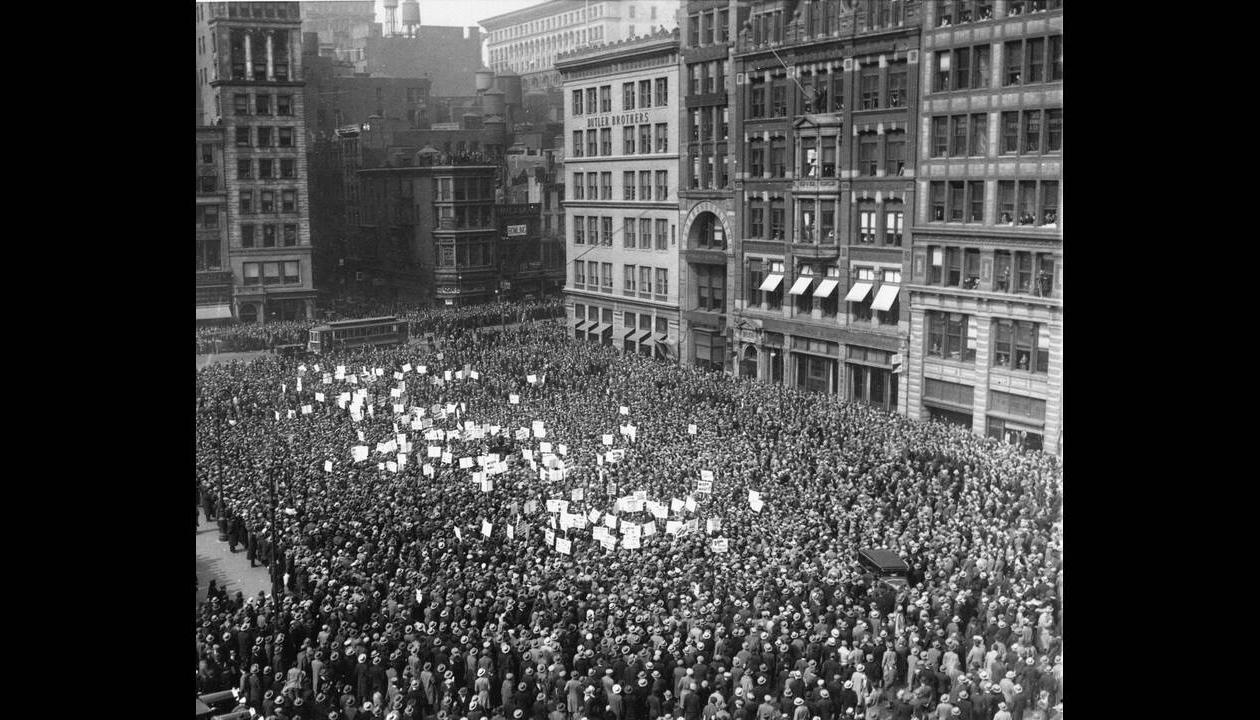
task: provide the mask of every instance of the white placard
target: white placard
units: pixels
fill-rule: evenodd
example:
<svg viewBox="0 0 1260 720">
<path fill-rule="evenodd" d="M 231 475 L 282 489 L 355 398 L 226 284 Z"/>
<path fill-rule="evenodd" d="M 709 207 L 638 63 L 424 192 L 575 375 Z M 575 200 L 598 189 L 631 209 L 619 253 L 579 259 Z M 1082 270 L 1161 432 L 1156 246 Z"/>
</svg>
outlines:
<svg viewBox="0 0 1260 720">
<path fill-rule="evenodd" d="M 602 437 L 602 443 L 607 446 L 611 446 L 613 443 L 613 435 L 609 434 L 604 434 Z"/>
<path fill-rule="evenodd" d="M 486 537 L 490 537 L 492 533 L 492 524 L 483 518 L 481 525 L 481 531 L 482 535 Z"/>
<path fill-rule="evenodd" d="M 355 462 L 367 461 L 369 447 L 360 445 L 352 447 L 352 457 Z"/>
<path fill-rule="evenodd" d="M 326 472 L 332 472 L 333 468 L 333 464 L 331 460 L 326 460 L 324 464 L 324 468 Z"/>
<path fill-rule="evenodd" d="M 629 408 L 626 406 L 620 406 L 620 407 L 619 411 L 621 415 L 626 415 L 627 417 L 630 413 L 629 412 Z"/>
<path fill-rule="evenodd" d="M 728 540 L 725 538 L 716 538 L 711 541 L 710 547 L 712 551 L 716 553 L 724 553 L 728 552 Z"/>
<path fill-rule="evenodd" d="M 689 424 L 688 429 L 688 434 L 696 435 L 698 431 L 697 425 L 693 424 Z"/>
<path fill-rule="evenodd" d="M 684 501 L 676 498 L 672 498 L 671 501 L 670 508 L 671 512 L 677 513 L 682 511 L 684 507 Z"/>
</svg>

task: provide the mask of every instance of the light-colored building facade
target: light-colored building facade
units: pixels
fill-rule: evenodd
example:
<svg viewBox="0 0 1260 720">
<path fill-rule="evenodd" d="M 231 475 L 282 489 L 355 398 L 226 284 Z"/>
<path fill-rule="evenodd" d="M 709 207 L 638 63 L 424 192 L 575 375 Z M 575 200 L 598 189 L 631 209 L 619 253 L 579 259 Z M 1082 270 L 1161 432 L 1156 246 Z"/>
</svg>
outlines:
<svg viewBox="0 0 1260 720">
<path fill-rule="evenodd" d="M 312 318 L 314 298 L 307 176 L 306 134 L 301 61 L 301 26 L 298 2 L 197 3 L 197 68 L 201 115 L 198 124 L 221 127 L 227 213 L 227 264 L 233 279 L 233 315 L 242 322 Z"/>
<path fill-rule="evenodd" d="M 479 21 L 487 33 L 487 60 L 489 68 L 498 72 L 515 72 L 522 76 L 526 90 L 544 90 L 557 87 L 562 83 L 554 64 L 560 54 L 602 43 L 616 42 L 665 30 L 670 31 L 678 26 L 676 14 L 681 0 L 606 0 L 602 2 L 590 2 L 586 0 L 551 0 L 534 6 Z"/>
<path fill-rule="evenodd" d="M 676 31 L 595 47 L 561 56 L 556 64 L 563 77 L 567 183 L 565 207 L 567 275 L 565 286 L 567 312 L 576 337 L 663 359 L 676 360 L 679 334 L 678 89 L 678 39 Z"/>
<path fill-rule="evenodd" d="M 1062 451 L 1063 223 L 1062 205 L 1063 119 L 1062 0 L 990 2 L 925 2 L 922 75 L 923 92 L 919 115 L 918 191 L 913 236 L 913 266 L 908 285 L 911 327 L 908 376 L 909 416 L 955 423 L 1002 441 L 1054 453 Z"/>
</svg>

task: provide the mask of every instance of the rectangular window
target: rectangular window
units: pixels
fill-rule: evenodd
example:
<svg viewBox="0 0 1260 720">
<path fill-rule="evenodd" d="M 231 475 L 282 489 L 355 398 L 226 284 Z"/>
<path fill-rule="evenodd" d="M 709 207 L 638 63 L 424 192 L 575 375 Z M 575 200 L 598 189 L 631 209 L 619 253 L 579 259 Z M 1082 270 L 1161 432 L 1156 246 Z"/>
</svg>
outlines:
<svg viewBox="0 0 1260 720">
<path fill-rule="evenodd" d="M 656 191 L 655 198 L 656 201 L 667 201 L 669 193 L 668 182 L 668 171 L 664 170 L 659 170 L 655 172 L 655 187 Z"/>
<path fill-rule="evenodd" d="M 959 48 L 954 51 L 954 60 L 953 75 L 954 85 L 953 89 L 967 89 L 970 87 L 971 71 L 971 53 L 970 48 Z"/>
<path fill-rule="evenodd" d="M 234 115 L 240 116 L 249 115 L 249 98 L 247 94 L 235 94 L 233 97 L 233 107 Z"/>
<path fill-rule="evenodd" d="M 765 86 L 761 83 L 757 83 L 750 86 L 750 117 L 755 118 L 765 117 Z"/>
<path fill-rule="evenodd" d="M 599 228 L 599 218 L 595 216 L 587 216 L 587 224 L 588 244 L 595 245 L 600 245 Z"/>
<path fill-rule="evenodd" d="M 655 124 L 655 152 L 660 153 L 665 153 L 669 151 L 668 140 L 667 124 L 663 123 Z"/>
<path fill-rule="evenodd" d="M 936 357 L 965 362 L 974 362 L 975 357 L 974 340 L 969 331 L 970 317 L 964 314 L 935 311 L 927 311 L 927 347 L 926 354 L 930 357 Z"/>
<path fill-rule="evenodd" d="M 963 270 L 962 265 L 962 249 L 955 247 L 947 247 L 945 250 L 946 255 L 945 260 L 945 286 L 952 287 L 957 287 L 961 286 L 963 280 L 962 275 Z"/>
<path fill-rule="evenodd" d="M 600 172 L 600 182 L 601 186 L 600 197 L 601 200 L 612 200 L 612 172 Z"/>
<path fill-rule="evenodd" d="M 296 161 L 292 158 L 282 158 L 279 160 L 280 172 L 280 177 L 292 179 L 296 177 Z"/>
<path fill-rule="evenodd" d="M 1041 208 L 1041 215 L 1042 221 L 1038 224 L 1053 226 L 1057 226 L 1057 205 L 1059 190 L 1059 185 L 1058 181 L 1041 181 L 1041 193 L 1042 197 Z"/>
<path fill-rule="evenodd" d="M 260 263 L 243 263 L 244 285 L 257 285 L 261 283 L 260 274 Z"/>
<path fill-rule="evenodd" d="M 650 152 L 651 142 L 651 125 L 639 125 L 639 145 L 641 154 Z"/>
<path fill-rule="evenodd" d="M 1005 42 L 1003 49 L 1004 55 L 1004 67 L 1003 86 L 1021 85 L 1024 56 L 1022 40 Z"/>
<path fill-rule="evenodd" d="M 940 92 L 948 91 L 951 87 L 951 65 L 952 57 L 950 52 L 946 50 L 940 50 L 935 53 L 936 63 L 934 75 L 933 92 Z"/>
<path fill-rule="evenodd" d="M 583 134 L 581 130 L 573 131 L 573 153 L 575 157 L 583 157 Z"/>
<path fill-rule="evenodd" d="M 1036 202 L 1037 196 L 1036 181 L 1018 181 L 1018 224 L 1023 225 L 1034 225 L 1036 221 Z"/>
<path fill-rule="evenodd" d="M 276 226 L 273 224 L 265 224 L 261 226 L 263 231 L 262 244 L 263 248 L 272 248 L 276 247 L 277 239 Z"/>
<path fill-rule="evenodd" d="M 1048 45 L 1050 67 L 1049 76 L 1049 81 L 1059 81 L 1063 80 L 1063 47 L 1061 35 L 1050 36 Z"/>
<path fill-rule="evenodd" d="M 627 264 L 623 266 L 623 294 L 628 295 L 632 295 L 636 292 L 635 271 L 635 266 Z M 627 313 L 627 325 L 633 328 L 633 321 L 629 319 L 631 313 Z M 627 222 L 633 222 L 628 220 Z"/>
<path fill-rule="evenodd" d="M 598 156 L 598 139 L 597 130 L 593 129 L 587 131 L 587 143 L 586 152 L 587 156 L 594 157 Z"/>
<path fill-rule="evenodd" d="M 247 126 L 243 127 L 237 127 L 235 130 L 235 144 L 238 146 L 250 146 L 251 142 L 250 127 Z"/>
<path fill-rule="evenodd" d="M 585 263 L 581 261 L 574 261 L 574 282 L 576 287 L 583 287 L 586 283 L 586 274 Z"/>
<path fill-rule="evenodd" d="M 860 86 L 861 96 L 861 109 L 875 109 L 879 107 L 879 65 L 871 64 L 861 68 Z"/>
<path fill-rule="evenodd" d="M 639 293 L 641 297 L 646 297 L 650 295 L 652 291 L 652 275 L 651 277 L 652 268 L 645 266 L 639 266 Z"/>
<path fill-rule="evenodd" d="M 255 226 L 252 224 L 241 224 L 241 246 L 244 248 L 253 248 L 255 245 Z"/>
<path fill-rule="evenodd" d="M 1024 113 L 1024 137 L 1023 152 L 1030 153 L 1039 153 L 1041 149 L 1041 110 L 1026 110 Z"/>
<path fill-rule="evenodd" d="M 652 105 L 651 80 L 641 80 L 638 84 L 638 93 L 637 102 L 641 108 L 647 108 Z"/>
<path fill-rule="evenodd" d="M 295 224 L 285 224 L 282 229 L 283 233 L 283 245 L 287 247 L 292 247 L 297 245 L 298 235 L 298 226 Z"/>
<path fill-rule="evenodd" d="M 278 145 L 281 147 L 294 147 L 294 130 L 290 127 L 282 127 L 278 129 Z"/>
<path fill-rule="evenodd" d="M 257 143 L 258 147 L 268 147 L 272 146 L 272 127 L 257 127 Z"/>
<path fill-rule="evenodd" d="M 874 244 L 875 240 L 876 226 L 876 213 L 873 204 L 865 204 L 859 208 L 858 216 L 859 224 L 858 242 L 861 244 Z"/>
<path fill-rule="evenodd" d="M 989 45 L 981 45 L 973 48 L 971 87 L 975 89 L 985 89 L 992 86 L 991 49 Z"/>
<path fill-rule="evenodd" d="M 1063 113 L 1063 109 L 1046 110 L 1046 152 L 1060 152 L 1062 149 L 1062 133 Z"/>
<path fill-rule="evenodd" d="M 878 136 L 874 133 L 863 133 L 859 135 L 859 174 L 866 176 L 876 176 L 878 167 L 877 153 L 878 147 Z"/>
<path fill-rule="evenodd" d="M 260 210 L 263 212 L 275 212 L 275 195 L 273 191 L 261 191 L 260 196 Z"/>
<path fill-rule="evenodd" d="M 288 95 L 279 95 L 277 98 L 277 115 L 284 116 L 290 116 L 293 114 L 292 107 L 292 98 Z"/>
<path fill-rule="evenodd" d="M 772 84 L 772 94 L 771 99 L 773 116 L 778 117 L 786 116 L 787 112 L 787 94 L 786 81 L 777 77 Z"/>
<path fill-rule="evenodd" d="M 1028 74 L 1027 83 L 1039 83 L 1045 81 L 1045 38 L 1030 38 L 1025 43 Z"/>
<path fill-rule="evenodd" d="M 601 285 L 601 289 L 605 292 L 612 292 L 613 288 L 612 263 L 601 263 L 600 273 Z"/>
<path fill-rule="evenodd" d="M 635 126 L 623 126 L 623 154 L 630 155 L 635 154 Z"/>
<path fill-rule="evenodd" d="M 668 270 L 663 268 L 657 268 L 655 271 L 655 280 L 656 278 L 655 293 L 657 299 L 665 299 L 669 293 Z"/>
<path fill-rule="evenodd" d="M 598 175 L 592 172 L 586 174 L 587 184 L 587 199 L 596 200 L 599 198 L 598 187 Z"/>
<path fill-rule="evenodd" d="M 761 238 L 765 237 L 765 227 L 764 208 L 758 203 L 753 205 L 750 201 L 749 218 L 749 231 L 752 238 Z"/>
<path fill-rule="evenodd" d="M 603 85 L 605 86 L 600 86 L 599 91 L 600 113 L 608 113 L 612 111 L 611 92 L 611 85 Z"/>
<path fill-rule="evenodd" d="M 623 218 L 623 246 L 628 249 L 634 249 L 636 246 L 636 220 L 632 218 Z"/>
<path fill-rule="evenodd" d="M 239 194 L 239 212 L 242 214 L 253 214 L 253 191 L 241 191 Z"/>
<path fill-rule="evenodd" d="M 602 244 L 606 246 L 612 246 L 613 234 L 612 217 L 605 216 L 601 218 Z"/>
<path fill-rule="evenodd" d="M 770 229 L 771 239 L 780 241 L 784 239 L 785 235 L 785 215 L 784 200 L 781 198 L 772 198 L 770 205 Z"/>
<path fill-rule="evenodd" d="M 658 106 L 664 106 L 668 105 L 668 78 L 657 78 L 655 81 L 655 104 Z"/>
<path fill-rule="evenodd" d="M 1001 118 L 1002 126 L 1002 154 L 1013 154 L 1018 152 L 1019 146 L 1019 113 L 1015 111 L 1002 112 Z"/>
<path fill-rule="evenodd" d="M 905 133 L 901 131 L 885 133 L 885 172 L 890 175 L 903 176 L 905 167 L 905 152 L 906 144 Z"/>
<path fill-rule="evenodd" d="M 631 82 L 627 83 L 623 83 L 623 110 L 631 110 L 635 109 L 635 83 Z"/>
<path fill-rule="evenodd" d="M 287 213 L 296 212 L 297 208 L 296 191 L 292 190 L 283 190 L 281 193 L 281 211 Z"/>
<path fill-rule="evenodd" d="M 1015 213 L 1015 181 L 998 181 L 998 224 L 1010 225 L 1014 223 Z"/>
<path fill-rule="evenodd" d="M 948 153 L 948 126 L 949 118 L 945 116 L 937 116 L 932 118 L 931 123 L 932 150 L 931 157 L 945 157 Z"/>
<path fill-rule="evenodd" d="M 584 199 L 583 173 L 574 173 L 573 176 L 574 198 L 578 200 Z"/>
<path fill-rule="evenodd" d="M 929 186 L 931 214 L 931 221 L 938 222 L 945 220 L 945 183 L 938 181 L 932 181 Z"/>
<path fill-rule="evenodd" d="M 219 207 L 216 205 L 197 205 L 197 213 L 200 227 L 204 229 L 216 229 L 219 225 Z"/>
<path fill-rule="evenodd" d="M 983 222 L 985 187 L 984 181 L 967 181 L 968 208 L 968 213 L 966 218 L 966 222 L 977 223 Z"/>
<path fill-rule="evenodd" d="M 967 128 L 967 116 L 963 115 L 959 115 L 950 117 L 951 129 L 951 139 L 950 157 L 965 157 L 967 154 L 967 141 L 968 137 Z"/>
<path fill-rule="evenodd" d="M 904 211 L 900 209 L 894 210 L 888 208 L 885 213 L 884 244 L 890 246 L 901 247 L 903 239 L 904 219 Z M 895 205 L 900 208 L 900 202 Z"/>
<path fill-rule="evenodd" d="M 908 99 L 907 90 L 907 73 L 903 64 L 899 63 L 894 68 L 890 67 L 887 77 L 888 88 L 887 107 L 901 107 L 906 105 Z"/>
<path fill-rule="evenodd" d="M 987 121 L 988 115 L 984 113 L 979 113 L 970 115 L 969 127 L 970 125 L 970 146 L 968 152 L 968 156 L 983 156 L 987 155 L 988 125 Z"/>
<path fill-rule="evenodd" d="M 964 195 L 965 183 L 961 181 L 950 181 L 948 189 L 949 194 L 948 201 L 949 205 L 948 212 L 949 221 L 954 222 L 960 222 L 964 220 Z"/>
<path fill-rule="evenodd" d="M 623 200 L 636 200 L 636 194 L 635 175 L 634 171 L 623 171 Z"/>
<path fill-rule="evenodd" d="M 587 281 L 589 288 L 593 291 L 597 289 L 600 283 L 599 270 L 599 263 L 595 261 L 588 261 L 587 266 Z M 596 309 L 590 307 L 588 311 L 593 311 Z M 595 320 L 599 316 L 595 314 Z"/>
<path fill-rule="evenodd" d="M 655 250 L 668 250 L 667 242 L 668 228 L 668 221 L 664 219 L 655 219 Z"/>
<path fill-rule="evenodd" d="M 259 177 L 262 179 L 274 179 L 275 175 L 274 168 L 274 159 L 268 158 L 263 158 L 259 160 Z"/>
<path fill-rule="evenodd" d="M 574 243 L 577 245 L 581 245 L 585 244 L 585 235 L 584 231 L 585 225 L 585 220 L 583 216 L 574 216 L 573 221 L 574 230 L 573 234 L 574 238 Z"/>
<path fill-rule="evenodd" d="M 201 160 L 202 164 L 214 164 L 214 146 L 211 144 L 203 144 L 202 147 Z"/>
<path fill-rule="evenodd" d="M 259 94 L 255 96 L 256 115 L 271 115 L 270 96 L 265 94 Z"/>
</svg>

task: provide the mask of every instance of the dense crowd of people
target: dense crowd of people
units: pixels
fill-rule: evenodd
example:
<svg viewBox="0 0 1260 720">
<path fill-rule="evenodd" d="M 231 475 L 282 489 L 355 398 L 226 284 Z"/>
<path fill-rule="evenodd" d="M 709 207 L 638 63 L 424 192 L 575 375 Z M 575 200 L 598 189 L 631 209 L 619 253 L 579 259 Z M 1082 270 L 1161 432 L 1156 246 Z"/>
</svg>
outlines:
<svg viewBox="0 0 1260 720">
<path fill-rule="evenodd" d="M 408 322 L 412 338 L 427 333 L 444 334 L 455 328 L 491 327 L 505 321 L 509 324 L 564 316 L 563 298 L 557 297 L 523 304 L 506 302 L 447 308 L 434 306 L 356 305 L 352 314 L 330 310 L 324 311 L 322 320 L 284 321 L 200 327 L 196 330 L 197 354 L 260 351 L 287 344 L 307 343 L 311 327 L 330 321 L 368 317 L 395 316 Z"/>
<path fill-rule="evenodd" d="M 1061 465 L 1054 456 L 1022 450 L 942 424 L 920 422 L 817 394 L 704 372 L 570 340 L 563 326 L 547 323 L 487 333 L 447 323 L 435 348 L 390 348 L 307 361 L 270 356 L 198 370 L 196 442 L 199 511 L 216 520 L 252 562 L 268 565 L 273 592 L 248 598 L 213 588 L 197 611 L 198 692 L 236 690 L 239 711 L 265 718 L 328 720 L 844 720 L 848 718 L 1046 720 L 1062 718 Z M 859 548 L 892 549 L 911 566 L 904 586 L 885 584 L 856 560 Z M 354 447 L 367 446 L 369 458 L 356 462 Z"/>
</svg>

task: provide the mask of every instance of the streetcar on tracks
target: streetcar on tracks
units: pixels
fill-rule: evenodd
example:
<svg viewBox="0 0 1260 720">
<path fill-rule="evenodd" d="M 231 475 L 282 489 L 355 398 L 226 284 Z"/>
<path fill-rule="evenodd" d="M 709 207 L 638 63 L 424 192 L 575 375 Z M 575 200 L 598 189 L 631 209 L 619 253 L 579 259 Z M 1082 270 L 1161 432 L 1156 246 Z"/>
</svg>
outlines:
<svg viewBox="0 0 1260 720">
<path fill-rule="evenodd" d="M 322 354 L 330 352 L 370 347 L 399 345 L 406 344 L 409 338 L 409 327 L 407 321 L 398 319 L 393 316 L 334 321 L 311 328 L 307 349 L 311 354 Z"/>
</svg>

